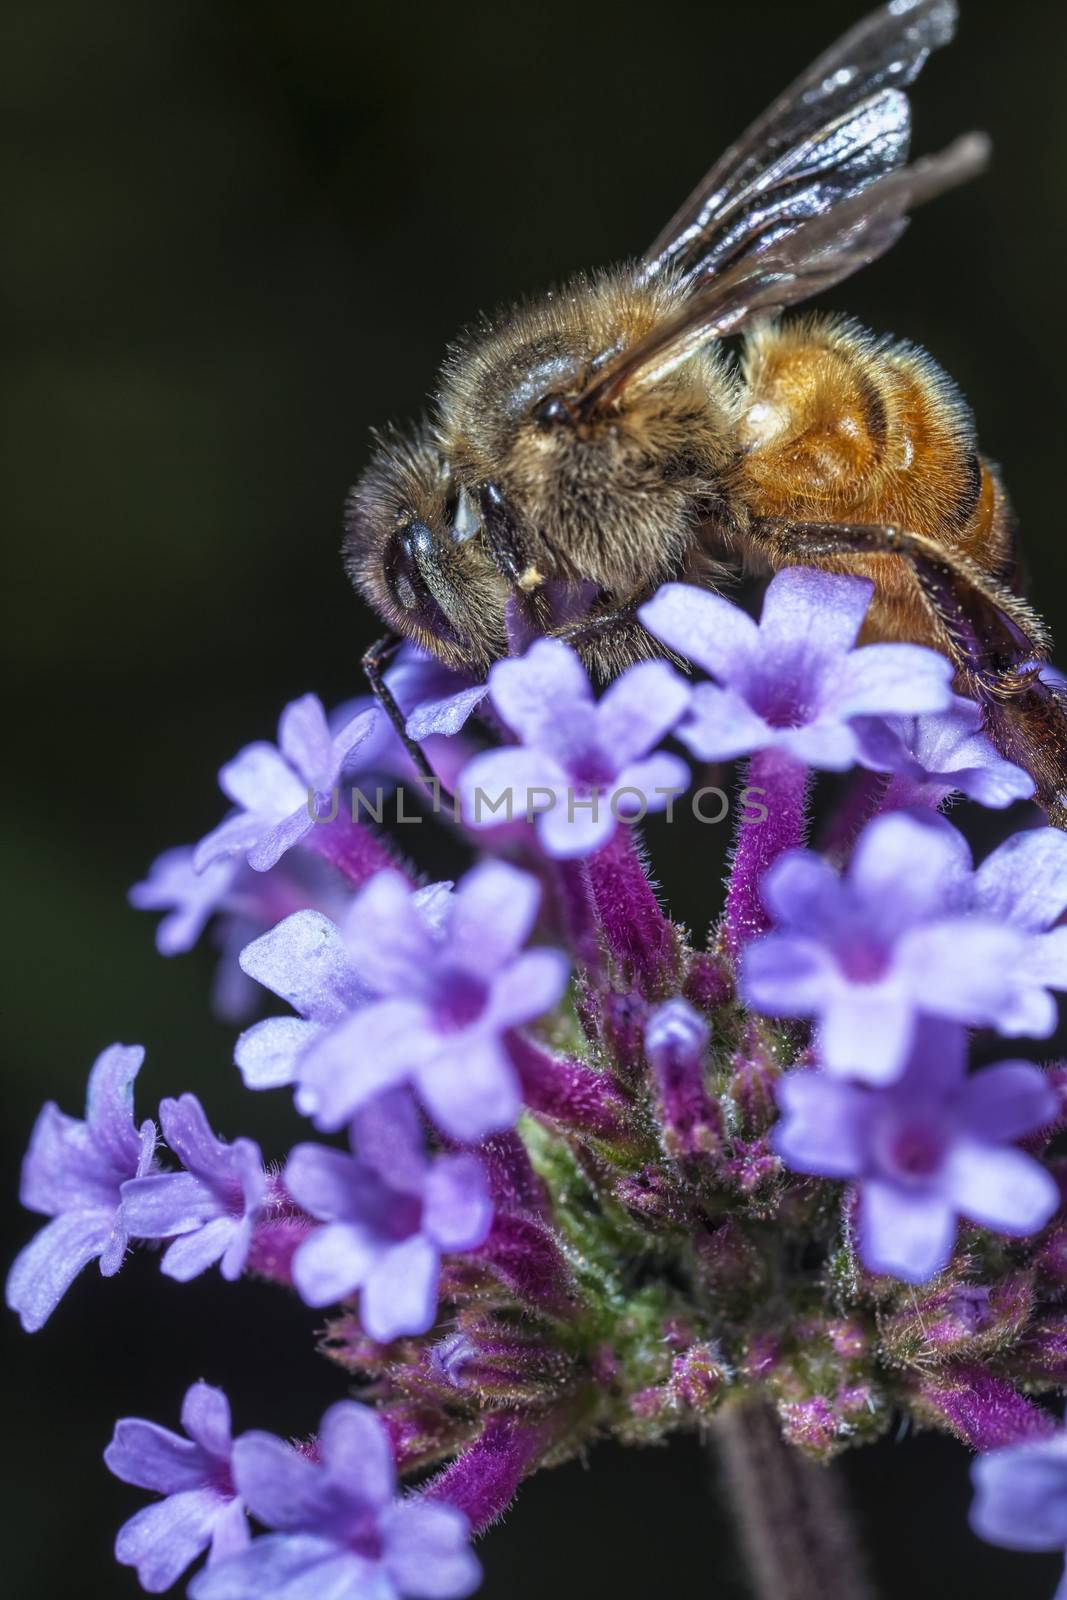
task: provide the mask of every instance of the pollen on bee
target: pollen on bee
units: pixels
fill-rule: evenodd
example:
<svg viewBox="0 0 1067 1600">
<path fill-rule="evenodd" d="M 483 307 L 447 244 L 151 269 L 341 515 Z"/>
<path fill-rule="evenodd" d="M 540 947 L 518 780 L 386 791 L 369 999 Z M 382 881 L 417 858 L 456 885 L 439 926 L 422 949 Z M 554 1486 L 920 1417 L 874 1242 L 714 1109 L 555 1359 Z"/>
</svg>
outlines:
<svg viewBox="0 0 1067 1600">
<path fill-rule="evenodd" d="M 518 578 L 518 588 L 524 592 L 530 592 L 537 588 L 545 581 L 544 576 L 534 564 L 529 564 Z"/>
</svg>

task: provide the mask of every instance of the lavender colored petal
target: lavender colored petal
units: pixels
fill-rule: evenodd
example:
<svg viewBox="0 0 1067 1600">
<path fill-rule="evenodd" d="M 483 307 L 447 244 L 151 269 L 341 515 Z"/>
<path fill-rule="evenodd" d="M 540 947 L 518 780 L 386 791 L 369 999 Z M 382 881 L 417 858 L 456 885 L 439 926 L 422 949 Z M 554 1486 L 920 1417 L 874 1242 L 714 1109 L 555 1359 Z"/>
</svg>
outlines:
<svg viewBox="0 0 1067 1600">
<path fill-rule="evenodd" d="M 161 1263 L 162 1273 L 178 1282 L 188 1282 L 221 1260 L 226 1253 L 239 1224 L 234 1218 L 220 1215 L 193 1232 L 181 1235 L 166 1250 Z"/>
<path fill-rule="evenodd" d="M 783 933 L 771 933 L 751 943 L 744 952 L 741 979 L 741 991 L 748 1003 L 763 1014 L 796 1017 L 807 1017 L 816 1014 L 829 994 L 839 987 L 835 964 L 829 952 L 814 940 Z"/>
<path fill-rule="evenodd" d="M 423 1132 L 415 1102 L 407 1087 L 384 1092 L 358 1109 L 352 1118 L 351 1139 L 361 1164 L 368 1168 L 392 1189 L 420 1196 L 428 1167 Z"/>
<path fill-rule="evenodd" d="M 1025 931 L 1042 932 L 1056 922 L 1067 905 L 1067 834 L 1050 826 L 1015 834 L 998 847 L 977 869 L 974 879 L 974 904 L 976 909 L 995 919 L 1004 920 Z"/>
<path fill-rule="evenodd" d="M 547 725 L 562 712 L 570 712 L 576 703 L 591 700 L 591 690 L 587 676 L 576 653 L 561 640 L 539 639 L 521 659 L 499 661 L 489 674 L 489 691 L 495 708 L 512 731 L 525 743 L 538 744 Z"/>
<path fill-rule="evenodd" d="M 820 1018 L 818 1041 L 821 1057 L 827 1070 L 833 1073 L 857 1077 L 870 1084 L 881 1085 L 895 1080 L 903 1069 L 914 1037 L 915 1014 L 905 995 L 891 985 L 877 986 L 844 986 Z"/>
<path fill-rule="evenodd" d="M 574 859 L 586 857 L 609 841 L 616 826 L 608 795 L 581 797 L 572 787 L 558 795 L 556 805 L 538 816 L 536 825 L 539 840 L 546 853 L 557 859 Z"/>
<path fill-rule="evenodd" d="M 1030 1156 L 1008 1145 L 997 1145 L 975 1139 L 956 1139 L 948 1156 L 945 1182 L 947 1191 L 960 1211 L 974 1221 L 1001 1233 L 1023 1236 L 1039 1231 L 1060 1206 L 1059 1189 L 1051 1173 Z"/>
<path fill-rule="evenodd" d="M 1020 981 L 1031 986 L 1046 986 L 1058 989 L 1067 989 L 1067 926 L 1059 926 L 1046 933 L 1032 937 L 1026 948 L 1019 974 Z"/>
<path fill-rule="evenodd" d="M 310 788 L 319 791 L 329 789 L 336 780 L 336 765 L 332 738 L 321 701 L 313 694 L 307 694 L 285 706 L 279 722 L 279 748 L 288 763 Z"/>
<path fill-rule="evenodd" d="M 20 1203 L 28 1209 L 52 1216 L 65 1210 L 98 1207 L 105 1211 L 113 1204 L 117 1186 L 117 1175 L 104 1154 L 98 1149 L 85 1124 L 66 1115 L 52 1102 L 47 1102 L 38 1115 L 22 1165 L 19 1195 Z"/>
<path fill-rule="evenodd" d="M 251 1536 L 247 1517 L 242 1502 L 238 1499 L 234 1499 L 220 1509 L 214 1522 L 208 1564 L 212 1565 L 231 1558 L 247 1549 Z"/>
<path fill-rule="evenodd" d="M 236 1282 L 245 1270 L 253 1238 L 254 1220 L 251 1214 L 243 1217 L 231 1219 L 231 1233 L 220 1262 L 220 1272 L 226 1282 Z"/>
<path fill-rule="evenodd" d="M 736 690 L 700 683 L 692 692 L 689 711 L 676 730 L 677 736 L 697 759 L 708 761 L 725 761 L 749 754 L 774 742 L 774 731 Z"/>
<path fill-rule="evenodd" d="M 944 710 L 950 703 L 954 667 L 947 657 L 919 645 L 903 643 L 887 643 L 864 646 L 835 663 L 828 684 L 824 707 L 845 719 L 863 715 L 911 714 Z"/>
<path fill-rule="evenodd" d="M 486 1020 L 499 1028 L 509 1028 L 534 1019 L 551 1010 L 565 994 L 569 977 L 569 962 L 561 952 L 548 949 L 533 949 L 518 957 L 494 979 Z"/>
<path fill-rule="evenodd" d="M 197 1097 L 189 1092 L 177 1099 L 167 1098 L 160 1103 L 160 1122 L 167 1144 L 188 1170 L 211 1181 L 227 1181 L 232 1175 L 232 1147 L 216 1136 Z"/>
<path fill-rule="evenodd" d="M 262 1090 L 285 1086 L 296 1081 L 298 1074 L 298 1064 L 304 1052 L 322 1030 L 321 1025 L 295 1017 L 279 1017 L 266 1019 L 242 1033 L 236 1042 L 234 1059 L 247 1089 Z"/>
<path fill-rule="evenodd" d="M 124 1482 L 137 1487 L 169 1495 L 202 1487 L 205 1479 L 206 1457 L 200 1443 L 191 1438 L 184 1438 L 161 1426 L 139 1418 L 130 1418 L 117 1421 L 112 1439 L 104 1453 L 104 1460 L 110 1472 Z"/>
<path fill-rule="evenodd" d="M 930 1012 L 964 1022 L 1005 1025 L 1004 1006 L 1011 987 L 1012 975 L 1024 959 L 1025 944 L 1016 930 L 976 917 L 956 917 L 919 927 L 904 935 L 897 945 L 895 965 L 918 1004 Z"/>
<path fill-rule="evenodd" d="M 847 879 L 867 901 L 876 904 L 887 931 L 902 928 L 925 918 L 940 916 L 962 902 L 968 888 L 971 868 L 971 854 L 963 835 L 943 818 L 918 816 L 908 812 L 894 812 L 875 819 L 859 836 L 850 864 Z"/>
<path fill-rule="evenodd" d="M 378 1092 L 401 1083 L 433 1057 L 438 1048 L 436 1036 L 427 1028 L 425 1010 L 418 1002 L 398 999 L 373 1003 L 317 1038 L 301 1059 L 297 1105 L 303 1114 L 312 1116 L 320 1129 L 331 1132 L 341 1127 L 357 1108 Z"/>
<path fill-rule="evenodd" d="M 761 648 L 759 631 L 754 621 L 738 607 L 721 596 L 683 584 L 672 583 L 662 586 L 655 596 L 637 610 L 640 621 L 652 635 L 680 655 L 695 662 L 710 674 L 728 682 L 758 656 Z"/>
<path fill-rule="evenodd" d="M 200 1571 L 188 1588 L 189 1600 L 271 1600 L 396 1600 L 395 1592 L 383 1586 L 371 1563 L 334 1539 L 308 1533 L 270 1534 L 254 1538 L 243 1553 Z"/>
<path fill-rule="evenodd" d="M 656 791 L 684 793 L 690 786 L 692 780 L 688 765 L 680 757 L 661 752 L 645 759 L 632 762 L 621 768 L 612 787 L 615 798 L 615 809 L 621 815 L 639 815 L 642 808 L 621 793 L 628 789 L 635 790 L 644 797 L 644 808 L 653 813 L 666 808 L 669 794 Z"/>
<path fill-rule="evenodd" d="M 417 1087 L 425 1106 L 442 1130 L 461 1142 L 470 1143 L 513 1126 L 521 1108 L 521 1098 L 516 1074 L 503 1048 L 495 1038 L 486 1038 L 457 1046 L 453 1054 L 442 1050 L 417 1072 Z"/>
<path fill-rule="evenodd" d="M 226 818 L 202 839 L 195 848 L 193 858 L 194 868 L 199 872 L 205 872 L 219 861 L 244 854 L 255 845 L 264 831 L 264 821 L 253 814 L 241 811 Z"/>
<path fill-rule="evenodd" d="M 201 1381 L 191 1385 L 184 1398 L 181 1413 L 181 1423 L 186 1433 L 210 1454 L 222 1460 L 229 1461 L 232 1442 L 232 1422 L 230 1405 L 225 1393 L 218 1388 Z"/>
<path fill-rule="evenodd" d="M 454 1507 L 411 1497 L 400 1501 L 386 1512 L 381 1521 L 385 1569 L 405 1600 L 461 1600 L 475 1591 L 481 1580 L 481 1567 L 470 1546 L 470 1528 L 466 1517 Z"/>
<path fill-rule="evenodd" d="M 321 1471 L 295 1449 L 272 1434 L 254 1430 L 240 1436 L 233 1445 L 232 1466 L 237 1492 L 252 1514 L 268 1527 L 282 1531 L 295 1531 L 315 1521 L 321 1513 Z"/>
<path fill-rule="evenodd" d="M 436 1312 L 439 1257 L 431 1242 L 419 1234 L 383 1252 L 368 1272 L 362 1288 L 360 1302 L 360 1320 L 368 1336 L 380 1342 L 386 1342 L 403 1334 L 417 1335 L 426 1332 L 432 1325 Z"/>
<path fill-rule="evenodd" d="M 764 596 L 760 624 L 761 647 L 772 656 L 779 651 L 786 657 L 794 655 L 801 640 L 807 661 L 832 660 L 846 655 L 855 645 L 874 591 L 874 584 L 868 579 L 829 573 L 811 567 L 792 567 L 779 572 L 771 581 Z"/>
<path fill-rule="evenodd" d="M 830 717 L 822 717 L 800 727 L 775 730 L 767 744 L 780 750 L 799 764 L 826 771 L 843 771 L 856 763 L 856 740 L 850 726 Z"/>
<path fill-rule="evenodd" d="M 477 755 L 463 767 L 456 785 L 464 823 L 470 827 L 495 827 L 507 822 L 522 820 L 547 806 L 546 789 L 555 797 L 555 809 L 565 808 L 569 778 L 559 762 L 544 751 L 509 746 Z"/>
<path fill-rule="evenodd" d="M 121 1189 L 124 1226 L 132 1237 L 146 1239 L 166 1238 L 192 1231 L 218 1216 L 221 1208 L 218 1196 L 207 1184 L 189 1172 L 172 1172 L 126 1181 Z"/>
<path fill-rule="evenodd" d="M 387 1505 L 396 1490 L 396 1474 L 392 1446 L 385 1426 L 373 1408 L 350 1400 L 342 1400 L 332 1405 L 323 1415 L 318 1432 L 323 1461 L 330 1475 L 344 1485 L 347 1492 L 368 1506 L 378 1507 Z"/>
<path fill-rule="evenodd" d="M 136 1567 L 141 1587 L 150 1593 L 161 1593 L 168 1589 L 186 1569 L 210 1544 L 215 1520 L 224 1502 L 216 1490 L 208 1486 L 169 1495 L 166 1499 L 141 1509 L 120 1528 L 115 1543 L 115 1557 L 121 1564 Z"/>
<path fill-rule="evenodd" d="M 484 862 L 466 875 L 455 892 L 448 930 L 449 953 L 457 964 L 471 971 L 489 975 L 507 963 L 523 945 L 534 928 L 541 899 L 541 887 L 535 878 L 503 862 Z"/>
<path fill-rule="evenodd" d="M 282 819 L 261 832 L 256 842 L 247 852 L 247 862 L 254 871 L 265 872 L 274 867 L 284 854 L 301 840 L 316 825 L 309 811 L 308 799 L 306 793 L 300 806 Z"/>
<path fill-rule="evenodd" d="M 353 1216 L 353 1177 L 355 1166 L 352 1157 L 344 1152 L 325 1146 L 307 1143 L 296 1146 L 289 1155 L 284 1174 L 285 1188 L 294 1200 L 312 1216 L 325 1221 Z"/>
<path fill-rule="evenodd" d="M 406 733 L 417 743 L 434 735 L 453 736 L 458 733 L 489 692 L 488 683 L 465 688 L 440 698 L 426 701 L 415 708 L 406 720 Z"/>
<path fill-rule="evenodd" d="M 782 1160 L 795 1171 L 840 1178 L 855 1176 L 863 1170 L 866 1158 L 869 1118 L 869 1096 L 852 1084 L 838 1082 L 813 1071 L 801 1070 L 787 1074 L 777 1082 L 776 1095 L 783 1117 L 772 1132 L 773 1147 Z"/>
<path fill-rule="evenodd" d="M 1012 1141 L 1053 1123 L 1058 1113 L 1058 1098 L 1048 1078 L 1038 1067 L 1023 1061 L 1000 1062 L 970 1077 L 963 1086 L 959 1101 L 960 1116 L 969 1133 L 977 1139 Z"/>
<path fill-rule="evenodd" d="M 345 918 L 343 932 L 349 958 L 360 980 L 370 992 L 383 995 L 417 993 L 423 972 L 433 956 L 433 940 L 407 882 L 398 872 L 387 870 L 377 873 L 359 892 Z"/>
<path fill-rule="evenodd" d="M 119 1173 L 135 1167 L 139 1159 L 140 1140 L 133 1118 L 133 1085 L 144 1059 L 143 1047 L 115 1044 L 104 1050 L 97 1059 L 91 1071 L 88 1085 L 86 1122 L 94 1144 L 105 1154 Z"/>
<path fill-rule="evenodd" d="M 305 805 L 307 785 L 293 771 L 274 745 L 264 741 L 258 741 L 246 747 L 219 771 L 219 783 L 227 797 L 247 812 L 260 817 L 281 818 Z"/>
<path fill-rule="evenodd" d="M 471 1249 L 482 1243 L 487 1235 L 492 1216 L 492 1208 L 483 1167 L 476 1157 L 469 1155 L 442 1156 L 432 1166 L 427 1174 L 424 1186 L 423 1230 L 442 1251 Z"/>
<path fill-rule="evenodd" d="M 16 1257 L 7 1279 L 5 1295 L 7 1305 L 18 1314 L 25 1332 L 36 1332 L 43 1326 L 75 1278 L 89 1261 L 102 1255 L 110 1240 L 113 1229 L 113 1214 L 104 1211 L 61 1214 L 41 1229 Z"/>
<path fill-rule="evenodd" d="M 891 1274 L 909 1283 L 923 1283 L 933 1277 L 949 1262 L 957 1230 L 956 1216 L 951 1204 L 938 1191 L 910 1190 L 893 1183 L 870 1179 L 863 1186 L 860 1204 L 859 1229 L 859 1253 L 865 1265 L 873 1272 Z"/>
<path fill-rule="evenodd" d="M 1067 1547 L 1067 1451 L 1063 1432 L 1051 1438 L 1000 1449 L 978 1457 L 971 1468 L 977 1494 L 969 1516 L 973 1531 L 990 1543 L 1021 1551 L 1059 1550 Z"/>
<path fill-rule="evenodd" d="M 243 949 L 239 958 L 242 971 L 287 1002 L 304 1017 L 326 1023 L 341 1019 L 366 991 L 354 971 L 342 934 L 334 922 L 316 910 L 296 911 Z"/>
<path fill-rule="evenodd" d="M 686 708 L 691 692 L 688 683 L 664 661 L 644 661 L 630 668 L 605 691 L 596 709 L 597 743 L 614 762 L 617 770 L 643 757 L 668 735 Z"/>
<path fill-rule="evenodd" d="M 381 1244 L 360 1224 L 334 1221 L 312 1231 L 295 1252 L 292 1267 L 293 1281 L 306 1304 L 316 1308 L 336 1303 L 346 1298 L 364 1283 L 381 1254 Z"/>
<path fill-rule="evenodd" d="M 128 895 L 129 902 L 137 909 L 167 912 L 156 930 L 156 945 L 162 955 L 169 956 L 188 951 L 196 944 L 207 922 L 216 912 L 232 888 L 238 865 L 234 860 L 216 861 L 199 874 L 193 866 L 193 847 L 176 847 L 164 852 L 152 863 L 147 879 L 132 886 Z"/>
<path fill-rule="evenodd" d="M 841 879 L 825 859 L 809 850 L 792 850 L 772 864 L 762 880 L 760 892 L 764 905 L 776 922 L 788 925 L 790 931 L 819 938 L 841 921 L 847 902 Z"/>
</svg>

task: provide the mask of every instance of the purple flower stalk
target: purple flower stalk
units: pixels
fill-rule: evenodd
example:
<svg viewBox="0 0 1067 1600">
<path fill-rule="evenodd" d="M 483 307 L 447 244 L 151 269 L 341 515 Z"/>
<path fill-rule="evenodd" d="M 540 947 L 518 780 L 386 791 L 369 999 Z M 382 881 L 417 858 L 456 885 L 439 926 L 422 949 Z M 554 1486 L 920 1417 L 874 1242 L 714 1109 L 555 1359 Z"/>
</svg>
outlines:
<svg viewBox="0 0 1067 1600">
<path fill-rule="evenodd" d="M 697 758 L 719 762 L 773 748 L 805 766 L 842 771 L 864 757 L 855 719 L 945 710 L 950 703 L 951 666 L 942 655 L 912 644 L 855 645 L 875 586 L 868 580 L 794 567 L 778 574 L 767 587 L 760 624 L 723 597 L 685 584 L 669 584 L 639 610 L 640 620 L 655 638 L 704 669 L 717 682 L 696 687 L 678 736 Z"/>
<path fill-rule="evenodd" d="M 185 1395 L 180 1419 L 187 1438 L 137 1417 L 119 1421 L 104 1458 L 109 1470 L 124 1482 L 161 1493 L 164 1498 L 134 1514 L 119 1531 L 114 1552 L 119 1562 L 135 1568 L 142 1587 L 151 1594 L 166 1591 L 198 1556 L 208 1549 L 208 1568 L 238 1554 L 247 1546 L 250 1536 L 244 1506 L 234 1486 L 232 1468 L 233 1450 L 229 1402 L 221 1391 L 202 1382 L 194 1384 Z"/>
<path fill-rule="evenodd" d="M 127 1247 L 127 1231 L 120 1188 L 125 1181 L 151 1172 L 157 1131 L 151 1119 L 136 1127 L 133 1118 L 133 1084 L 145 1056 L 142 1047 L 115 1044 L 99 1055 L 90 1074 L 85 1121 L 74 1120 L 49 1101 L 39 1115 L 22 1168 L 20 1200 L 26 1208 L 53 1218 L 17 1256 L 6 1282 L 6 1302 L 19 1315 L 26 1331 L 41 1329 L 78 1273 L 91 1259 L 99 1259 L 101 1275 L 111 1277 L 120 1269 Z"/>
<path fill-rule="evenodd" d="M 998 1233 L 1020 1237 L 1040 1231 L 1059 1207 L 1059 1190 L 1052 1176 L 1035 1160 L 1010 1143 L 1049 1124 L 1057 1116 L 1058 1099 L 1039 1070 L 1024 1062 L 1005 1062 L 967 1077 L 965 1033 L 953 1024 L 926 1021 L 920 1029 L 904 1073 L 891 1085 L 874 1088 L 807 1070 L 787 1074 L 777 1086 L 783 1117 L 772 1138 L 780 1159 L 796 1171 L 854 1181 L 860 1193 L 859 1255 L 870 1271 L 890 1274 L 911 1283 L 924 1283 L 948 1265 L 960 1215 Z"/>
<path fill-rule="evenodd" d="M 256 1431 L 243 1435 L 233 1448 L 233 1466 L 238 1491 L 252 1514 L 272 1532 L 253 1539 L 245 1551 L 204 1569 L 189 1587 L 190 1600 L 263 1600 L 272 1594 L 290 1600 L 363 1600 L 461 1600 L 480 1583 L 480 1567 L 469 1547 L 469 1523 L 458 1509 L 416 1497 L 397 1498 L 395 1467 L 386 1428 L 371 1409 L 343 1400 L 326 1411 L 319 1428 L 319 1462 L 314 1462 L 273 1435 Z"/>
<path fill-rule="evenodd" d="M 160 1105 L 160 1121 L 166 1142 L 186 1169 L 134 1178 L 122 1185 L 122 1206 L 127 1231 L 136 1238 L 172 1240 L 162 1259 L 162 1272 L 180 1281 L 188 1281 L 219 1261 L 223 1277 L 234 1282 L 245 1269 L 254 1223 L 266 1200 L 267 1182 L 258 1145 L 244 1138 L 228 1144 L 213 1134 L 197 1097 L 188 1093 L 177 1100 L 165 1099 Z"/>
<path fill-rule="evenodd" d="M 450 898 L 429 914 L 397 874 L 381 873 L 358 894 L 344 932 L 352 965 L 374 998 L 313 1041 L 301 1059 L 297 1104 L 321 1129 L 338 1129 L 361 1106 L 387 1088 L 412 1082 L 426 1110 L 447 1135 L 468 1142 L 513 1125 L 520 1106 L 517 1078 L 505 1045 L 509 1031 L 553 1008 L 566 988 L 568 963 L 557 950 L 522 950 L 537 916 L 540 894 L 536 880 L 502 863 L 488 862 L 468 873 Z"/>
<path fill-rule="evenodd" d="M 672 729 L 688 703 L 689 692 L 683 680 L 664 662 L 642 662 L 623 674 L 596 703 L 587 674 L 575 652 L 559 640 L 539 640 L 521 659 L 500 661 L 489 674 L 489 694 L 495 710 L 516 736 L 517 745 L 477 755 L 463 770 L 458 786 L 465 821 L 472 827 L 490 827 L 519 816 L 535 820 L 538 838 L 547 855 L 565 859 L 585 856 L 606 844 L 620 821 L 666 809 L 669 797 L 686 791 L 689 771 L 679 757 L 653 751 Z"/>
<path fill-rule="evenodd" d="M 360 1318 L 367 1335 L 380 1342 L 428 1331 L 435 1317 L 442 1254 L 473 1249 L 485 1241 L 492 1214 L 484 1172 L 478 1158 L 465 1154 L 427 1157 L 412 1098 L 405 1089 L 384 1094 L 356 1112 L 352 1127 L 353 1156 L 318 1145 L 304 1144 L 293 1149 L 285 1170 L 285 1187 L 296 1202 L 325 1225 L 312 1231 L 294 1255 L 293 1281 L 307 1304 L 321 1308 L 360 1291 Z"/>
</svg>

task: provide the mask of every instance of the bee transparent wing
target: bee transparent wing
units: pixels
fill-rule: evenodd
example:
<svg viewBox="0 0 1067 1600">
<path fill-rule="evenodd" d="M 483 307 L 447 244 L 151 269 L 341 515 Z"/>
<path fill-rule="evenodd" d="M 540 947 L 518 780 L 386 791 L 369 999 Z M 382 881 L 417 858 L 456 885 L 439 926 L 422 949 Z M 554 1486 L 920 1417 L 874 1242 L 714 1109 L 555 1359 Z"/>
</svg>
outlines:
<svg viewBox="0 0 1067 1600">
<path fill-rule="evenodd" d="M 988 161 L 989 143 L 983 134 L 968 134 L 939 154 L 886 174 L 829 209 L 796 225 L 783 235 L 766 240 L 686 298 L 645 337 L 609 361 L 575 402 L 575 410 L 584 416 L 616 401 L 622 392 L 655 383 L 711 339 L 733 333 L 753 316 L 775 313 L 835 285 L 886 252 L 905 229 L 909 210 L 975 175 Z"/>
<path fill-rule="evenodd" d="M 669 266 L 692 289 L 748 250 L 772 242 L 810 217 L 824 212 L 906 162 L 911 115 L 904 89 L 916 78 L 931 50 L 951 40 L 957 19 L 956 0 L 893 0 L 854 27 L 802 75 L 724 155 L 664 229 L 643 259 L 643 277 L 652 278 Z"/>
</svg>

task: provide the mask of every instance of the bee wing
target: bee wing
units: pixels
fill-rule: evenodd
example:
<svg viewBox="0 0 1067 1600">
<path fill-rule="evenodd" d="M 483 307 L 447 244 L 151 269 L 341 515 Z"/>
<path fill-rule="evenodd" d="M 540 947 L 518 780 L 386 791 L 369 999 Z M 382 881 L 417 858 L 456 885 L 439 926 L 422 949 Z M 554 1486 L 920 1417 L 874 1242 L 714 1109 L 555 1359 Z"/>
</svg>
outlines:
<svg viewBox="0 0 1067 1600">
<path fill-rule="evenodd" d="M 941 153 L 884 175 L 827 210 L 797 224 L 786 233 L 768 238 L 695 291 L 639 341 L 608 361 L 574 404 L 584 416 L 615 400 L 624 389 L 641 388 L 660 379 L 711 339 L 732 333 L 755 314 L 771 314 L 835 285 L 884 253 L 905 230 L 908 210 L 978 173 L 988 161 L 989 142 L 983 134 L 967 134 Z"/>
<path fill-rule="evenodd" d="M 822 56 L 731 147 L 674 216 L 643 258 L 643 277 L 652 278 L 668 267 L 692 288 L 759 243 L 772 241 L 807 218 L 828 210 L 907 160 L 911 110 L 903 90 L 916 78 L 931 50 L 951 40 L 957 20 L 956 0 L 893 0 L 860 22 Z"/>
</svg>

